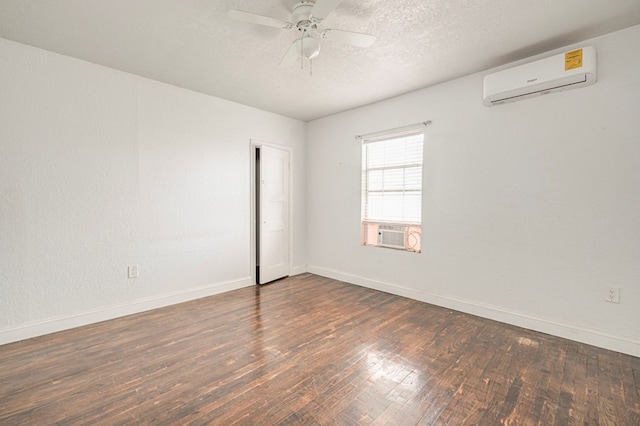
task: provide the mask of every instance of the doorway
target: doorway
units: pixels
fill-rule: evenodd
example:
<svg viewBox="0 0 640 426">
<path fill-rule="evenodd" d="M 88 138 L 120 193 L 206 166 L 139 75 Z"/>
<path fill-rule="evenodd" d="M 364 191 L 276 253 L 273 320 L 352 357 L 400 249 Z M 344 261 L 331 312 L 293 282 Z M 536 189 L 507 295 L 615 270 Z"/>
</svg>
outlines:
<svg viewBox="0 0 640 426">
<path fill-rule="evenodd" d="M 255 284 L 265 284 L 289 275 L 291 267 L 291 234 L 290 230 L 291 204 L 290 186 L 291 176 L 290 164 L 291 148 L 251 141 L 252 169 L 252 204 L 252 227 L 251 231 L 252 237 L 252 279 Z"/>
</svg>

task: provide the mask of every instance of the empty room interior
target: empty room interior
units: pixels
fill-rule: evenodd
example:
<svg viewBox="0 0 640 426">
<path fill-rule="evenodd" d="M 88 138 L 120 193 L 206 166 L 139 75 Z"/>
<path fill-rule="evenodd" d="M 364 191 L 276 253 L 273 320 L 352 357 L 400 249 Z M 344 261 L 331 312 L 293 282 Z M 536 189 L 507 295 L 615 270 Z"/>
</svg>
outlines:
<svg viewBox="0 0 640 426">
<path fill-rule="evenodd" d="M 640 425 L 640 2 L 636 0 L 488 0 L 483 2 L 348 0 L 135 0 L 0 0 L 0 425 L 86 424 L 553 425 Z"/>
</svg>

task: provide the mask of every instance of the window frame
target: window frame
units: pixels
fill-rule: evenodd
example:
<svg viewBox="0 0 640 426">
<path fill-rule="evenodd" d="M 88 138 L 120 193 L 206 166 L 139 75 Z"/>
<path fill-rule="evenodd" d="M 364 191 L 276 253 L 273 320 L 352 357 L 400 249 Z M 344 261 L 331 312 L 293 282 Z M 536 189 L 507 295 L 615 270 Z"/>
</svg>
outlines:
<svg viewBox="0 0 640 426">
<path fill-rule="evenodd" d="M 373 240 L 372 235 L 379 232 L 380 227 L 388 227 L 405 229 L 405 248 L 394 247 L 400 250 L 416 252 L 421 252 L 422 211 L 424 162 L 425 128 L 426 123 L 421 123 L 424 125 L 404 128 L 400 131 L 392 130 L 385 132 L 379 132 L 368 137 L 361 136 L 361 219 L 362 245 L 389 248 L 379 244 L 377 240 Z M 404 213 L 402 219 L 386 217 L 373 217 L 369 209 L 371 207 L 370 194 L 376 191 L 370 189 L 371 179 L 370 172 L 378 170 L 379 171 L 403 169 L 402 187 L 396 190 L 391 189 L 385 190 L 383 185 L 379 192 L 383 194 L 388 193 L 400 193 L 404 204 L 405 200 L 405 194 L 419 192 L 419 214 L 418 221 L 408 220 Z M 414 158 L 405 159 L 402 163 L 397 164 L 369 167 L 368 155 L 371 144 L 387 142 L 393 140 L 411 137 L 412 136 L 421 135 L 419 159 L 417 163 Z M 406 169 L 420 168 L 419 189 L 407 188 L 407 182 L 405 181 Z"/>
</svg>

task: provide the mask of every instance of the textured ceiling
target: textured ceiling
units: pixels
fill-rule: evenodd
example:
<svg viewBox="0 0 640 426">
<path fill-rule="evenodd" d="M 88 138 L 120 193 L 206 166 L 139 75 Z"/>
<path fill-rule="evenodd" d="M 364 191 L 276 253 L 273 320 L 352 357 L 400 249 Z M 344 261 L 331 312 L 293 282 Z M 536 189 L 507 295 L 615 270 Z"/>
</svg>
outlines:
<svg viewBox="0 0 640 426">
<path fill-rule="evenodd" d="M 363 49 L 328 40 L 323 41 L 320 56 L 313 61 L 312 77 L 307 63 L 282 70 L 277 64 L 297 35 L 296 29 L 289 31 L 232 21 L 225 14 L 231 8 L 289 21 L 290 11 L 297 0 L 0 0 L 0 37 L 67 55 L 251 106 L 307 121 L 439 83 L 640 23 L 640 0 L 343 0 L 321 27 L 375 34 L 377 40 L 371 48 Z"/>
</svg>

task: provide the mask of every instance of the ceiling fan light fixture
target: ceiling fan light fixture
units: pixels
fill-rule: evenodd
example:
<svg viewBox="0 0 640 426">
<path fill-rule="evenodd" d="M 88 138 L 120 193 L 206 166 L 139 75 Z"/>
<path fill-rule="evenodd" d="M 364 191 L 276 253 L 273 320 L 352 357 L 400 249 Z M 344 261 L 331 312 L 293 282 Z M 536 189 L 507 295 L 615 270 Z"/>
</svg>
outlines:
<svg viewBox="0 0 640 426">
<path fill-rule="evenodd" d="M 320 42 L 316 38 L 310 37 L 302 37 L 296 41 L 296 50 L 300 56 L 306 59 L 314 59 L 319 55 L 320 51 Z"/>
</svg>

